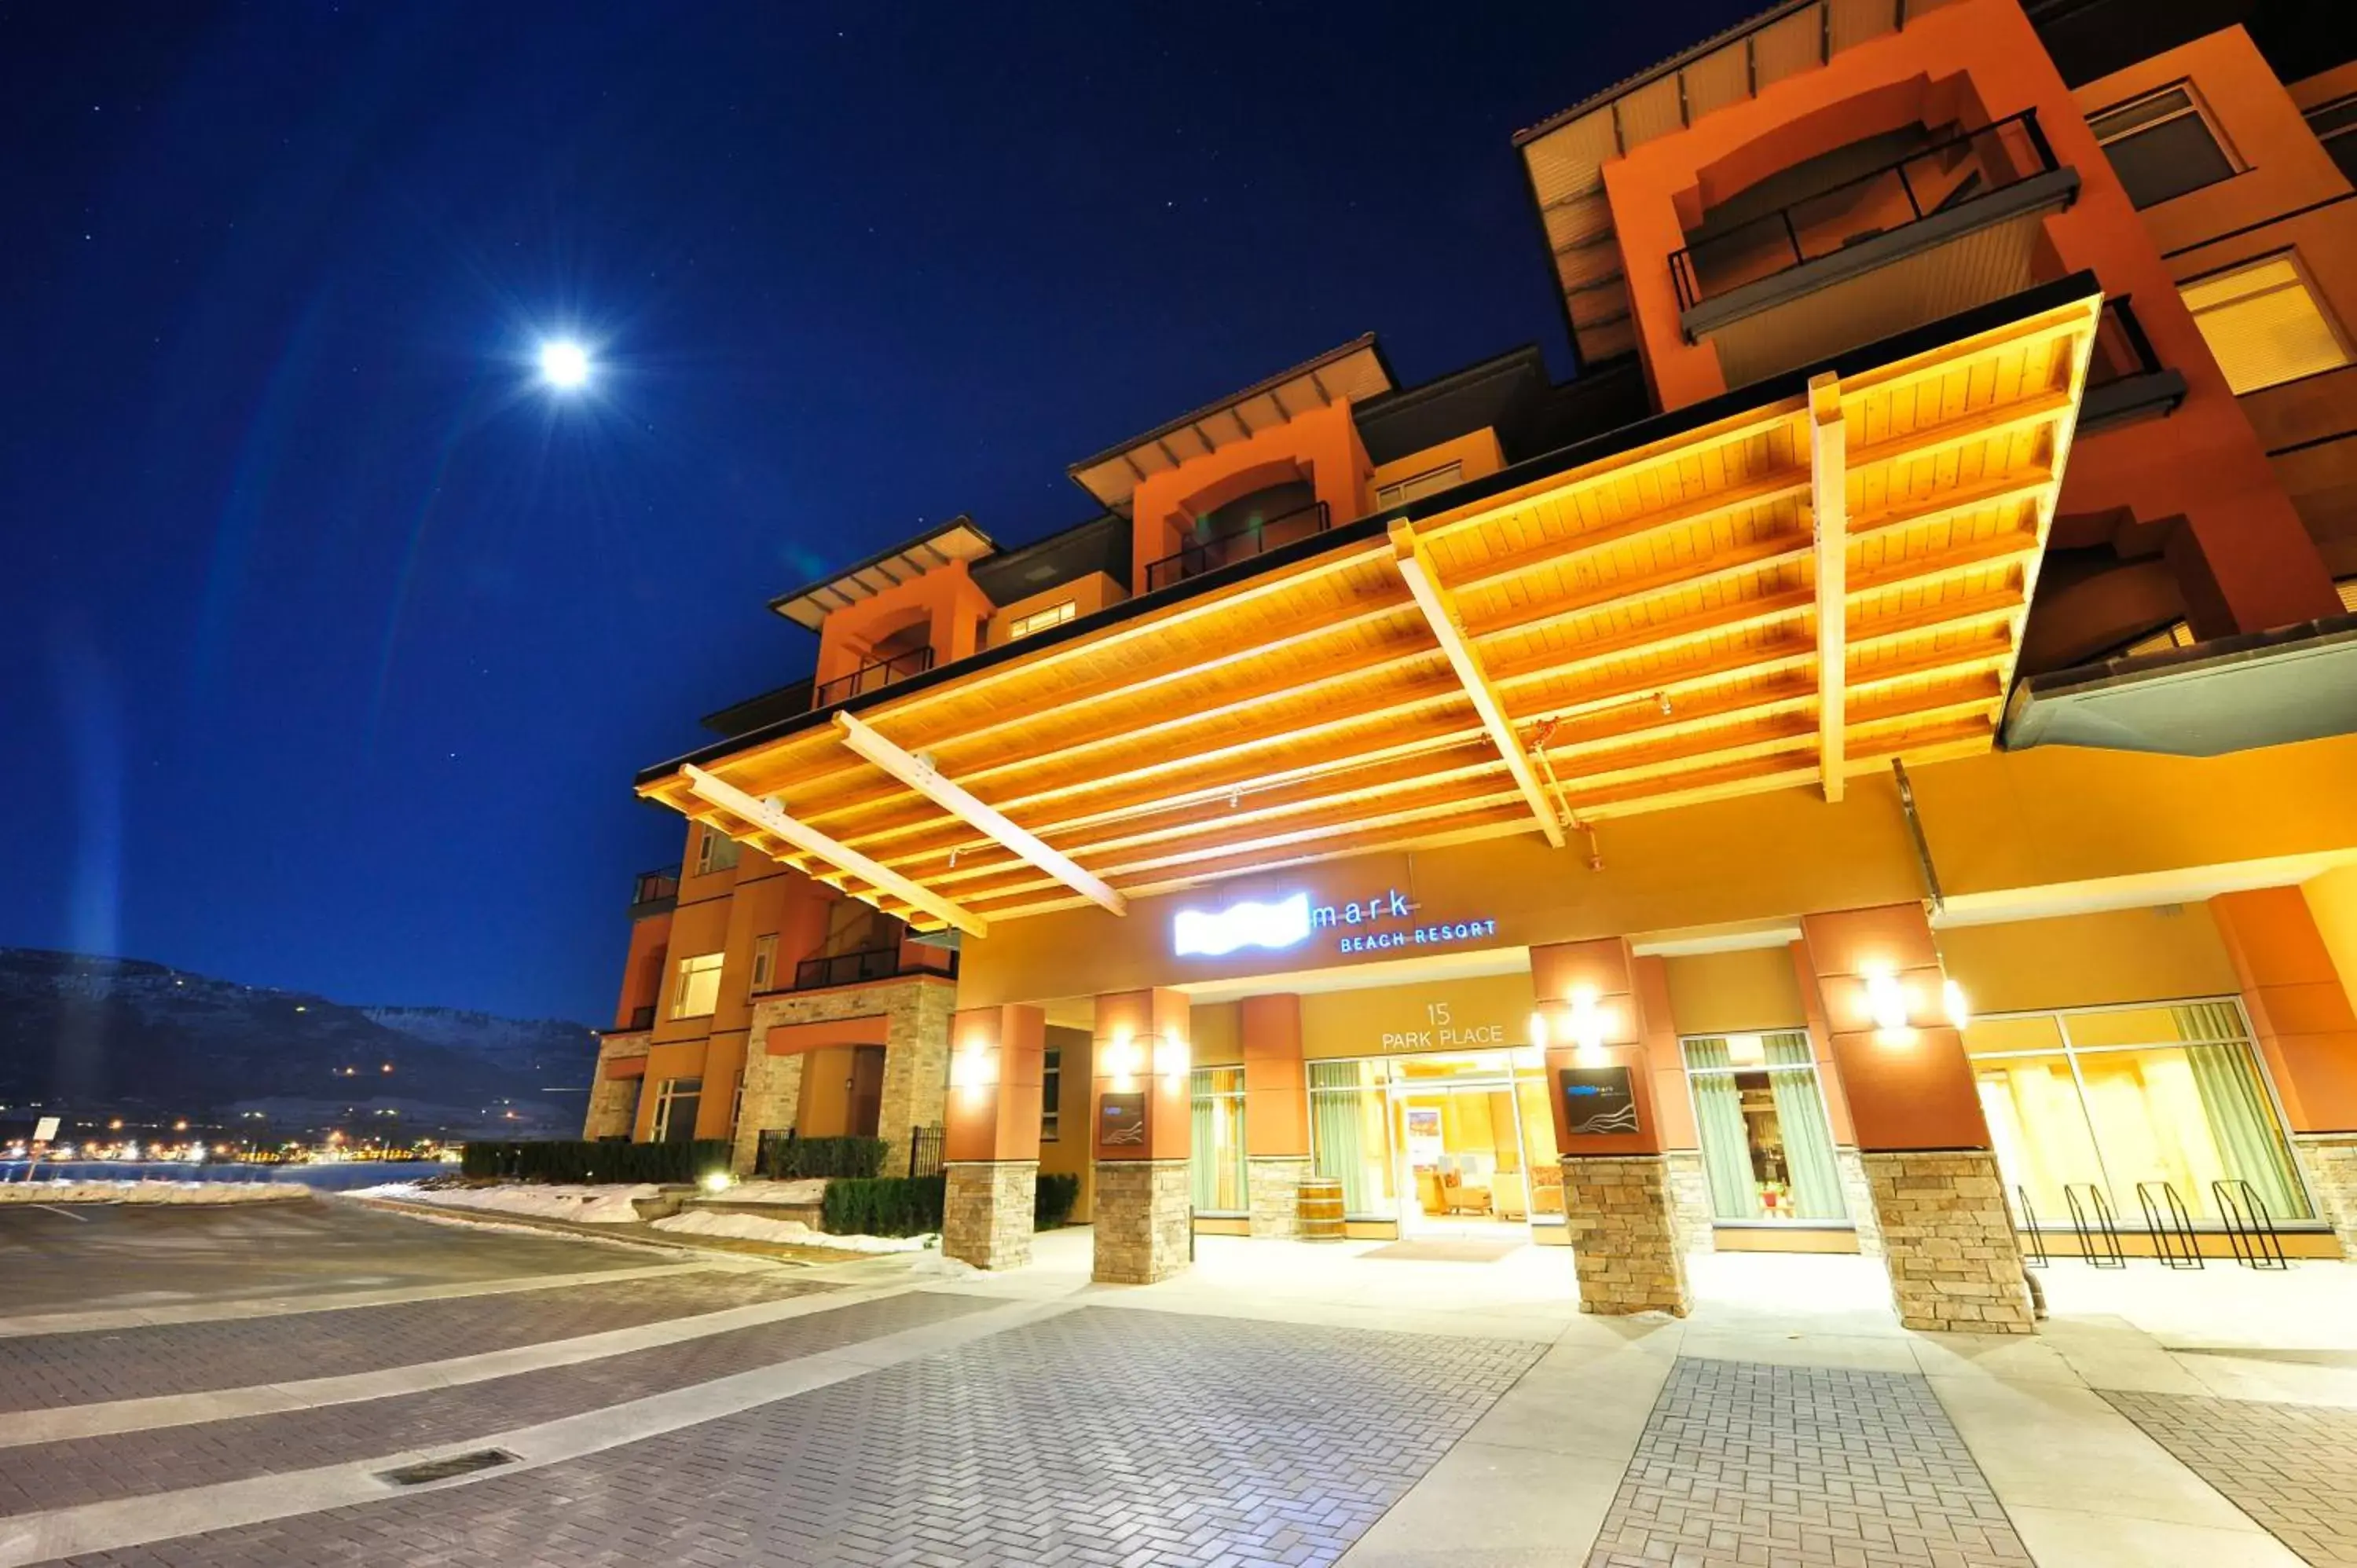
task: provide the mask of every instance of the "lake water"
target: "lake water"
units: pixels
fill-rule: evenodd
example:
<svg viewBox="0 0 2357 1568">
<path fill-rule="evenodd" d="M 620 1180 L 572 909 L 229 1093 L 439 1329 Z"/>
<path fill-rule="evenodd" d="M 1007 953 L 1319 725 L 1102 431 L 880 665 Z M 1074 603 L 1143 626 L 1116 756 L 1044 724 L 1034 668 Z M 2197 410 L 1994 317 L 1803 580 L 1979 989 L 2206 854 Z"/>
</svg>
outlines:
<svg viewBox="0 0 2357 1568">
<path fill-rule="evenodd" d="M 260 1165 L 217 1162 L 41 1161 L 37 1163 L 0 1160 L 0 1183 L 26 1180 L 29 1170 L 33 1180 L 219 1182 L 272 1182 L 301 1185 L 325 1191 L 342 1191 L 457 1172 L 457 1164 L 428 1161 Z"/>
</svg>

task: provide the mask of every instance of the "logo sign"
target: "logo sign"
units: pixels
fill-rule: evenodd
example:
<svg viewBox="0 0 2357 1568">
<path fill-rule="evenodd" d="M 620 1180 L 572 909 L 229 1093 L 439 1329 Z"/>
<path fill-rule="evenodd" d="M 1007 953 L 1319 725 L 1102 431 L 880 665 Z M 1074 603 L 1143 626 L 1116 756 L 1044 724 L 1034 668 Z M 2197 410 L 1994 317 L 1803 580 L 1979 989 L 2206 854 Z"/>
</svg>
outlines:
<svg viewBox="0 0 2357 1568">
<path fill-rule="evenodd" d="M 1146 1095 L 1142 1092 L 1108 1092 L 1101 1097 L 1096 1143 L 1100 1150 L 1120 1148 L 1141 1148 L 1145 1145 L 1146 1130 Z"/>
<path fill-rule="evenodd" d="M 1217 911 L 1180 910 L 1173 922 L 1174 952 L 1179 956 L 1221 957 L 1248 946 L 1279 950 L 1307 940 L 1311 932 L 1311 914 L 1307 893 L 1298 893 L 1278 902 L 1244 901 Z"/>
<path fill-rule="evenodd" d="M 1640 1132 L 1640 1121 L 1634 1101 L 1631 1069 L 1623 1066 L 1587 1069 L 1569 1068 L 1559 1070 L 1560 1089 L 1564 1098 L 1567 1127 L 1573 1135 L 1626 1134 Z"/>
</svg>

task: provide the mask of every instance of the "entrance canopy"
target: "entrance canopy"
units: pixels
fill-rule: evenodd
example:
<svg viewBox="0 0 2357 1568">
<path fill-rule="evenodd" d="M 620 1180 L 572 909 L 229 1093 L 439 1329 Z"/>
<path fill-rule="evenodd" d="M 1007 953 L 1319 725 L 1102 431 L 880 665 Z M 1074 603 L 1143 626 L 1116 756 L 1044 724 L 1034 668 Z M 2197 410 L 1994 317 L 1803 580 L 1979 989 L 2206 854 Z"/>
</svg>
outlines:
<svg viewBox="0 0 2357 1568">
<path fill-rule="evenodd" d="M 1598 820 L 1761 790 L 1813 787 L 1837 800 L 1847 776 L 1988 750 L 1994 742 L 2076 416 L 2101 295 L 2084 275 L 1846 358 L 1821 373 L 1752 387 L 1130 601 L 640 775 L 640 791 L 926 929 L 987 930 L 988 923 L 1091 902 L 1119 913 L 1129 897 L 1302 862 L 1527 833 L 1559 845 Z"/>
</svg>

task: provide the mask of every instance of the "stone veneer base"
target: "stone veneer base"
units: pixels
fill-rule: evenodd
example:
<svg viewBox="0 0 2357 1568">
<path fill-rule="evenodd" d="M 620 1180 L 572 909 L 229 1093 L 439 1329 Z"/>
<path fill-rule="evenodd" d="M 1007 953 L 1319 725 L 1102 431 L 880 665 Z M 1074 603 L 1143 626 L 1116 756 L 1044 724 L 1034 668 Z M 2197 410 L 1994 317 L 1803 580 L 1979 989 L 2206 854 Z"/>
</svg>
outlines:
<svg viewBox="0 0 2357 1568">
<path fill-rule="evenodd" d="M 2293 1147 L 2321 1211 L 2319 1217 L 2332 1226 L 2345 1257 L 2357 1261 L 2357 1132 L 2293 1134 Z"/>
<path fill-rule="evenodd" d="M 1674 1229 L 1680 1251 L 1688 1254 L 1708 1252 L 1716 1251 L 1713 1208 L 1705 1165 L 1699 1150 L 1668 1150 L 1663 1155 Z"/>
<path fill-rule="evenodd" d="M 1988 1150 L 1861 1152 L 1861 1161 L 1871 1189 L 1900 1321 L 1910 1330 L 2029 1334 L 2036 1328 L 2021 1254 L 1995 1157 Z"/>
<path fill-rule="evenodd" d="M 1174 1275 L 1189 1266 L 1193 1222 L 1189 1161 L 1166 1160 L 1098 1161 L 1094 1165 L 1092 1279 L 1098 1283 L 1148 1284 Z"/>
<path fill-rule="evenodd" d="M 1035 1159 L 988 1162 L 952 1162 L 945 1165 L 942 1253 L 984 1270 L 1016 1269 L 1031 1262 L 1039 1165 Z"/>
<path fill-rule="evenodd" d="M 1249 1156 L 1247 1163 L 1249 1235 L 1264 1239 L 1297 1239 L 1300 1234 L 1298 1187 L 1302 1179 L 1311 1174 L 1311 1159 L 1306 1156 Z"/>
<path fill-rule="evenodd" d="M 1856 1229 L 1860 1255 L 1879 1258 L 1884 1251 L 1870 1183 L 1867 1179 L 1860 1152 L 1853 1145 L 1836 1145 L 1834 1155 L 1839 1170 L 1845 1203 Z"/>
<path fill-rule="evenodd" d="M 1653 1310 L 1684 1317 L 1693 1305 L 1670 1195 L 1668 1163 L 1662 1155 L 1620 1156 L 1565 1156 L 1561 1159 L 1566 1215 L 1583 1312 L 1621 1316 Z"/>
</svg>

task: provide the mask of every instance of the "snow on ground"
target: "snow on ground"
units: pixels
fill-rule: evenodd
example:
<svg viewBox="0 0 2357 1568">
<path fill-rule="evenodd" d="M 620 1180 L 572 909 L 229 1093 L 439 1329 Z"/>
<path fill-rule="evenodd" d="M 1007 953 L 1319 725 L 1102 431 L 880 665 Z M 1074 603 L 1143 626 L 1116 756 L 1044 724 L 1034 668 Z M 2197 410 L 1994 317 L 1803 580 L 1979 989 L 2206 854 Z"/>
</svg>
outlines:
<svg viewBox="0 0 2357 1568">
<path fill-rule="evenodd" d="M 403 1202 L 595 1224 L 630 1223 L 639 1219 L 634 1200 L 657 1197 L 663 1189 L 653 1184 L 582 1186 L 515 1184 L 477 1187 L 424 1188 L 414 1184 L 398 1183 L 361 1189 L 355 1196 L 387 1198 Z"/>
<path fill-rule="evenodd" d="M 693 1210 L 653 1221 L 653 1228 L 669 1232 L 726 1237 L 863 1252 L 882 1253 L 922 1251 L 928 1244 L 928 1237 L 887 1238 L 861 1235 L 835 1235 L 815 1230 L 802 1222 L 746 1214 Z"/>
<path fill-rule="evenodd" d="M 0 1204 L 117 1203 L 141 1205 L 203 1205 L 239 1204 L 307 1198 L 313 1196 L 309 1188 L 297 1184 L 260 1182 L 38 1180 L 0 1183 Z"/>
</svg>

